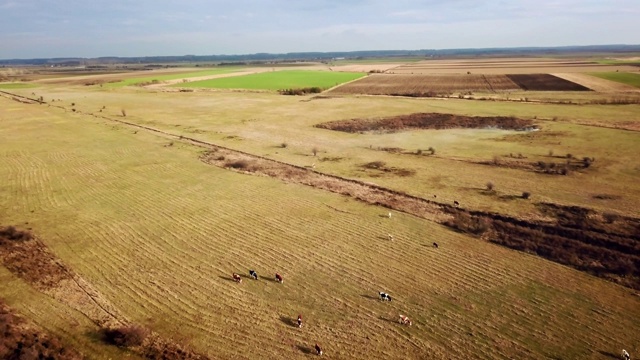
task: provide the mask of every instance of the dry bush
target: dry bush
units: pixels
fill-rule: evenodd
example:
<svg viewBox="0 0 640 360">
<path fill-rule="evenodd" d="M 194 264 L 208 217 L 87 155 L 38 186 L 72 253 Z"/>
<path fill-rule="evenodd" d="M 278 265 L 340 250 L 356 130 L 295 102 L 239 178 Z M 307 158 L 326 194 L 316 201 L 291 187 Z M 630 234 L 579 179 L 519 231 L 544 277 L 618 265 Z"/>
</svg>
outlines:
<svg viewBox="0 0 640 360">
<path fill-rule="evenodd" d="M 149 334 L 149 330 L 139 325 L 130 325 L 109 329 L 104 329 L 102 333 L 104 341 L 110 344 L 122 347 L 138 346 L 142 344 Z"/>
<path fill-rule="evenodd" d="M 486 183 L 486 190 L 489 191 L 493 191 L 495 186 L 494 185 L 494 184 L 490 181 Z"/>
<path fill-rule="evenodd" d="M 27 241 L 33 239 L 33 235 L 28 231 L 19 230 L 12 226 L 0 228 L 0 244 L 2 244 L 3 240 L 23 242 L 21 241 Z"/>
<path fill-rule="evenodd" d="M 121 109 L 121 113 L 124 118 L 125 116 L 126 118 L 127 114 L 125 109 Z"/>
<path fill-rule="evenodd" d="M 435 148 L 431 147 L 430 148 L 429 146 L 428 151 L 430 151 L 431 155 L 434 155 L 436 151 Z"/>
<path fill-rule="evenodd" d="M 362 166 L 362 167 L 370 169 L 382 169 L 386 167 L 386 163 L 382 161 L 375 161 L 367 163 L 363 165 Z"/>
<path fill-rule="evenodd" d="M 317 147 L 313 147 L 312 150 L 312 152 L 313 156 L 317 156 L 317 154 L 319 150 Z"/>
<path fill-rule="evenodd" d="M 530 192 L 524 191 L 521 196 L 524 199 L 529 199 L 531 195 L 531 193 Z"/>
<path fill-rule="evenodd" d="M 282 142 L 280 145 L 281 148 L 287 148 L 288 144 L 286 142 Z"/>
</svg>

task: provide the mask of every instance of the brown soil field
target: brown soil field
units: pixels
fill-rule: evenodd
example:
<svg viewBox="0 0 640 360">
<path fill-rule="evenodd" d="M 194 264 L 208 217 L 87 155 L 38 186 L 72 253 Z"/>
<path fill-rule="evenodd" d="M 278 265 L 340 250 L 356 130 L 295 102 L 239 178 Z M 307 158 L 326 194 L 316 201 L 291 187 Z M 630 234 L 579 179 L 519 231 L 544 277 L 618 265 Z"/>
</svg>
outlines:
<svg viewBox="0 0 640 360">
<path fill-rule="evenodd" d="M 408 64 L 391 69 L 389 72 L 396 74 L 464 74 L 468 72 L 484 74 L 515 74 L 540 73 L 563 72 L 567 73 L 621 71 L 637 72 L 639 68 L 628 65 L 610 65 L 598 64 L 590 61 L 578 60 L 537 59 L 527 58 L 506 58 L 504 59 L 470 59 L 448 60 L 429 60 Z"/>
<path fill-rule="evenodd" d="M 591 90 L 583 86 L 549 74 L 508 74 L 506 76 L 519 86 L 521 89 L 531 91 L 587 91 Z"/>
<path fill-rule="evenodd" d="M 375 74 L 347 84 L 330 91 L 331 94 L 358 94 L 381 95 L 420 96 L 447 94 L 454 92 L 487 92 L 519 90 L 518 85 L 503 75 L 403 75 Z"/>
<path fill-rule="evenodd" d="M 326 129 L 352 133 L 371 132 L 394 132 L 413 129 L 442 129 L 465 128 L 476 128 L 480 129 L 489 128 L 496 128 L 508 130 L 514 130 L 537 129 L 532 120 L 513 118 L 515 117 L 483 117 L 477 116 L 473 117 L 467 116 L 449 114 L 433 113 L 417 113 L 415 114 L 403 115 L 378 119 L 354 119 L 333 121 L 316 125 L 316 127 Z"/>
</svg>

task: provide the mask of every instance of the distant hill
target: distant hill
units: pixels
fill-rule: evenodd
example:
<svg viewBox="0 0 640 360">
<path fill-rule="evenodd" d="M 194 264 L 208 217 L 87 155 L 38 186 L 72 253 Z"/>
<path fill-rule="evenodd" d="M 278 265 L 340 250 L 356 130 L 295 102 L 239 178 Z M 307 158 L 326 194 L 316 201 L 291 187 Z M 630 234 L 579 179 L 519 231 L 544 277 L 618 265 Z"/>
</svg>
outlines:
<svg viewBox="0 0 640 360">
<path fill-rule="evenodd" d="M 320 61 L 341 58 L 349 59 L 387 57 L 405 57 L 410 56 L 423 57 L 500 56 L 520 56 L 601 53 L 605 54 L 620 53 L 640 52 L 640 45 L 593 45 L 590 46 L 536 47 L 497 48 L 436 49 L 408 50 L 382 50 L 339 52 L 298 52 L 277 54 L 273 53 L 262 53 L 235 55 L 193 55 L 171 56 L 119 57 L 77 58 L 49 58 L 27 59 L 12 59 L 0 60 L 0 66 L 15 65 L 65 65 L 70 66 L 88 64 L 135 64 L 195 62 L 268 62 L 291 61 Z"/>
</svg>

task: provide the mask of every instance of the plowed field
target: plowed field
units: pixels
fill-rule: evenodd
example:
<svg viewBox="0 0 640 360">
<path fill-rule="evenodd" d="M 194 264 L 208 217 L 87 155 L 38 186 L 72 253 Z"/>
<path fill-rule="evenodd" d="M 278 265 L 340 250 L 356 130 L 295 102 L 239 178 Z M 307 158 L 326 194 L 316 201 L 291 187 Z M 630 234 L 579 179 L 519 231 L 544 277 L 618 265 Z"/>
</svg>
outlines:
<svg viewBox="0 0 640 360">
<path fill-rule="evenodd" d="M 503 75 L 409 75 L 401 75 L 375 74 L 337 88 L 331 91 L 331 93 L 338 94 L 355 94 L 419 96 L 427 94 L 440 94 L 454 92 L 477 92 L 475 91 L 486 92 L 517 90 L 521 89 L 516 84 L 507 77 Z"/>
</svg>

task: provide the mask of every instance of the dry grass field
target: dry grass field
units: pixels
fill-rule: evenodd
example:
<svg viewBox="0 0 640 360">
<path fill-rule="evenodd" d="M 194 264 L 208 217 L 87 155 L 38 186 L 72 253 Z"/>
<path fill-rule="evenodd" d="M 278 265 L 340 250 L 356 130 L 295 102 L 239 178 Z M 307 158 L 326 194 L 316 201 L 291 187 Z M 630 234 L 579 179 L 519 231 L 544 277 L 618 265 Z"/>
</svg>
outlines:
<svg viewBox="0 0 640 360">
<path fill-rule="evenodd" d="M 640 217 L 640 166 L 637 161 L 640 141 L 640 104 L 572 104 L 352 95 L 332 92 L 315 96 L 284 96 L 276 94 L 229 91 L 168 92 L 161 88 L 87 86 L 73 82 L 40 82 L 37 88 L 2 89 L 0 99 L 0 226 L 12 225 L 33 232 L 38 242 L 0 246 L 0 297 L 17 313 L 91 359 L 155 357 L 148 352 L 153 341 L 192 351 L 175 358 L 248 359 L 315 358 L 314 343 L 321 344 L 327 359 L 613 359 L 625 348 L 633 355 L 640 352 L 640 297 L 637 290 L 616 283 L 632 284 L 638 277 L 638 235 L 628 237 L 632 272 L 609 281 L 537 256 L 534 251 L 521 252 L 494 244 L 490 232 L 478 236 L 442 225 L 452 214 L 442 210 L 457 200 L 464 211 L 499 214 L 537 224 L 550 220 L 549 204 L 586 208 L 601 217 L 611 218 L 611 235 Z M 437 113 L 461 116 L 512 117 L 535 123 L 539 131 L 519 131 L 496 128 L 390 129 L 352 133 L 319 128 L 318 124 L 351 119 L 375 120 L 418 113 Z M 270 160 L 333 179 L 327 186 L 298 180 L 293 173 L 232 170 L 231 162 L 241 158 Z M 139 324 L 153 332 L 153 340 L 125 349 L 102 342 L 99 329 L 115 324 Z M 432 202 L 420 211 L 383 201 L 384 206 L 360 200 L 376 194 L 374 185 Z M 611 99 L 620 93 L 592 90 L 587 96 L 570 92 L 521 92 L 526 96 L 566 99 Z M 55 279 L 17 267 L 26 258 L 63 268 L 65 276 Z M 561 175 L 534 164 L 581 164 L 586 156 L 590 165 Z M 535 61 L 526 64 L 533 73 L 548 65 Z M 410 316 L 413 326 L 398 324 L 399 314 Z M 378 300 L 379 290 L 393 296 L 391 303 Z M 207 159 L 212 144 L 225 148 Z M 241 284 L 231 280 L 233 271 L 244 276 Z M 276 271 L 285 277 L 282 285 L 272 280 Z M 303 314 L 304 327 L 295 327 L 296 315 Z M 249 268 L 257 271 L 261 280 L 249 279 Z M 506 78 L 487 72 L 485 78 Z M 21 247 L 42 249 L 26 253 Z"/>
</svg>

